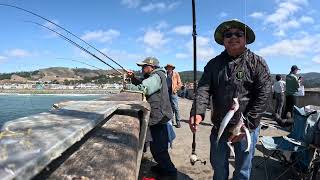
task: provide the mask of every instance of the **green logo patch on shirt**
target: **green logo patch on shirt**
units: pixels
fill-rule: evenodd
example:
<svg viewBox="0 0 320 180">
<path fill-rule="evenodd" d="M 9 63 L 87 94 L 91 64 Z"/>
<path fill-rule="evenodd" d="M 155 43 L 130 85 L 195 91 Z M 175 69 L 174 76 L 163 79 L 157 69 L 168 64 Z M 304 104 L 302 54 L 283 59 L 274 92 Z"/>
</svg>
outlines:
<svg viewBox="0 0 320 180">
<path fill-rule="evenodd" d="M 236 73 L 236 79 L 240 81 L 241 80 L 244 78 L 244 71 L 240 70 Z"/>
</svg>

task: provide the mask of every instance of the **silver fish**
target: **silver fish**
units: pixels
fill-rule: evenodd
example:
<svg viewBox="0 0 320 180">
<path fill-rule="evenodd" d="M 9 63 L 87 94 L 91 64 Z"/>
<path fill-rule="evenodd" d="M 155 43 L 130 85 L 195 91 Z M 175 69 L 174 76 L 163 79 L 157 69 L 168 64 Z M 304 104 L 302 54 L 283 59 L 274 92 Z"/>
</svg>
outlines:
<svg viewBox="0 0 320 180">
<path fill-rule="evenodd" d="M 220 127 L 218 133 L 217 141 L 218 143 L 226 127 L 230 121 L 232 117 L 233 117 L 235 112 L 239 109 L 239 105 L 238 98 L 233 98 L 233 103 L 234 103 L 232 107 L 227 113 L 223 119 L 220 125 Z"/>
<path fill-rule="evenodd" d="M 220 127 L 218 133 L 217 141 L 218 143 L 226 127 L 234 115 L 237 110 L 239 109 L 239 105 L 238 98 L 233 98 L 233 101 L 234 103 L 232 107 L 227 113 L 223 119 L 220 125 Z M 241 118 L 237 124 L 234 127 L 231 132 L 232 134 L 232 135 L 236 136 L 240 135 L 242 130 L 245 132 L 247 142 L 247 146 L 245 152 L 247 152 L 250 150 L 251 142 L 251 138 L 250 133 L 247 127 L 245 127 L 243 120 L 245 119 L 243 115 L 244 114 L 241 114 Z M 234 147 L 233 149 L 232 142 L 228 140 L 227 144 L 229 147 L 232 155 L 235 156 Z"/>
</svg>

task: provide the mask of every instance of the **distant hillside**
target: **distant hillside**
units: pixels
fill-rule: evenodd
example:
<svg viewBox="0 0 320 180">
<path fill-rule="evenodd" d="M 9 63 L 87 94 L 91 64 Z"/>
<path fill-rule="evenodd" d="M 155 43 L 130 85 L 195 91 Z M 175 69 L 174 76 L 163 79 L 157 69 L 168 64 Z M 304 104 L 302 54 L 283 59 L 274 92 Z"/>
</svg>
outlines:
<svg viewBox="0 0 320 180">
<path fill-rule="evenodd" d="M 179 72 L 182 82 L 193 82 L 194 80 L 194 75 L 193 71 L 182 71 L 180 72 Z M 202 71 L 197 71 L 197 79 L 199 80 L 201 77 L 203 73 Z"/>
<path fill-rule="evenodd" d="M 22 72 L 4 73 L 0 74 L 0 82 L 14 83 L 15 82 L 25 83 L 29 81 L 39 81 L 46 82 L 61 83 L 68 84 L 92 82 L 97 83 L 110 83 L 117 82 L 122 79 L 119 77 L 119 73 L 117 73 L 113 70 L 105 70 L 107 71 L 99 70 L 95 70 L 83 68 L 77 68 L 73 69 L 64 67 L 52 67 L 50 68 L 41 69 L 34 71 L 26 72 Z"/>
<path fill-rule="evenodd" d="M 320 73 L 312 72 L 310 73 L 309 73 L 300 74 L 298 75 L 303 77 L 303 83 L 306 88 L 320 88 Z M 193 71 L 181 71 L 183 72 L 179 72 L 180 76 L 181 76 L 181 80 L 185 83 L 186 82 L 193 82 Z M 202 71 L 198 71 L 197 76 L 198 81 L 201 77 L 203 73 Z M 274 82 L 275 78 L 275 74 L 272 74 L 272 79 Z M 283 79 L 285 79 L 286 74 L 282 74 Z"/>
<path fill-rule="evenodd" d="M 35 71 L 27 72 L 0 73 L 0 83 L 14 83 L 18 82 L 23 83 L 30 81 L 37 81 L 59 83 L 67 84 L 84 83 L 88 82 L 99 83 L 108 83 L 121 82 L 121 78 L 118 73 L 113 70 L 105 70 L 107 71 L 99 70 L 95 70 L 83 68 L 75 68 L 75 69 L 63 67 L 50 67 L 52 68 L 40 69 Z M 310 73 L 300 74 L 303 78 L 303 83 L 306 88 L 320 88 L 320 73 L 312 72 Z M 187 82 L 193 82 L 193 71 L 183 71 L 178 73 L 180 73 L 181 79 L 184 83 Z M 203 73 L 202 71 L 197 71 L 197 79 L 200 79 Z M 135 71 L 136 76 L 141 76 L 141 71 Z M 276 79 L 275 78 L 275 74 L 272 74 L 272 80 Z M 282 74 L 282 77 L 285 78 L 285 74 Z"/>
</svg>

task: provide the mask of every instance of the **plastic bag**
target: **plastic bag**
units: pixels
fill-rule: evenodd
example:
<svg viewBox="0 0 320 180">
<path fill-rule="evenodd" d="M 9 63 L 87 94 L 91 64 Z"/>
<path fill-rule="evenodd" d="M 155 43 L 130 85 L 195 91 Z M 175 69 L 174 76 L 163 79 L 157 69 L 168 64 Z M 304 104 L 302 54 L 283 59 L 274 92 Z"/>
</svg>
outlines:
<svg viewBox="0 0 320 180">
<path fill-rule="evenodd" d="M 305 96 L 305 90 L 303 85 L 298 88 L 298 92 L 295 93 L 295 96 Z"/>
</svg>

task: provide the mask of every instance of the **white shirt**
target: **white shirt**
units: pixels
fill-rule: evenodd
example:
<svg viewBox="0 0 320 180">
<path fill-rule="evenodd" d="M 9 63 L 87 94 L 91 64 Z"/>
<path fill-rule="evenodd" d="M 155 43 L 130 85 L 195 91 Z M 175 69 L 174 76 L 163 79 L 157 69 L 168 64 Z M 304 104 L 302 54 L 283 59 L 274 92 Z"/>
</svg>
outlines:
<svg viewBox="0 0 320 180">
<path fill-rule="evenodd" d="M 279 93 L 284 93 L 285 91 L 285 85 L 286 85 L 285 81 L 281 80 L 280 81 L 276 81 L 273 86 L 274 92 Z"/>
</svg>

